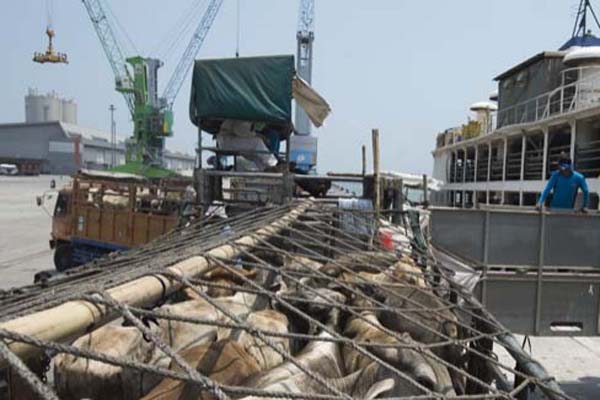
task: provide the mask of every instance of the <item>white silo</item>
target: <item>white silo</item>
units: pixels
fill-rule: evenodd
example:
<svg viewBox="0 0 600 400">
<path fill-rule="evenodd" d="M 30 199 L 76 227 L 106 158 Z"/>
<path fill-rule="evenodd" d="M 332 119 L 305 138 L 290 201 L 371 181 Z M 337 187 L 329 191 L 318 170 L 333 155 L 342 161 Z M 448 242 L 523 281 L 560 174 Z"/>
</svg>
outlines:
<svg viewBox="0 0 600 400">
<path fill-rule="evenodd" d="M 62 118 L 62 100 L 54 92 L 44 95 L 38 94 L 36 90 L 30 89 L 25 99 L 25 106 L 26 122 L 31 123 L 53 121 L 60 121 Z"/>
<path fill-rule="evenodd" d="M 72 99 L 62 99 L 62 117 L 61 121 L 67 123 L 73 124 L 77 124 L 77 103 Z"/>
</svg>

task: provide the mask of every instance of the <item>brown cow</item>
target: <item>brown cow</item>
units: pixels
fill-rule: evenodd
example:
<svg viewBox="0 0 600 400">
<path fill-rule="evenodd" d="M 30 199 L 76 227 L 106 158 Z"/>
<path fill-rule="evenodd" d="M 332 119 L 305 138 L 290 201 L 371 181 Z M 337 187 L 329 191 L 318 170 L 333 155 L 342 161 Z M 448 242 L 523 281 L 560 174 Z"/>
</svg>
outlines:
<svg viewBox="0 0 600 400">
<path fill-rule="evenodd" d="M 224 335 L 224 338 L 210 344 L 193 347 L 182 352 L 183 358 L 199 372 L 218 383 L 230 385 L 238 385 L 243 380 L 257 373 L 278 366 L 283 360 L 283 356 L 259 339 L 249 334 L 245 331 L 221 331 L 219 335 Z M 166 378 L 143 399 L 148 400 L 192 400 L 210 398 L 198 386 L 174 379 Z M 247 322 L 250 326 L 280 333 L 287 333 L 287 318 L 282 314 L 272 310 L 262 310 L 249 315 Z M 279 337 L 270 337 L 270 341 L 281 351 L 289 353 L 289 340 Z M 180 367 L 172 362 L 172 368 L 182 371 Z"/>
<path fill-rule="evenodd" d="M 361 251 L 359 252 L 354 252 L 342 255 L 329 262 L 323 267 L 322 271 L 331 276 L 338 277 L 344 270 L 344 269 L 356 272 L 362 271 L 372 273 L 378 273 L 397 262 L 397 258 L 393 253 L 383 252 L 377 252 Z"/>
<path fill-rule="evenodd" d="M 160 382 L 161 376 L 145 374 L 140 371 L 118 367 L 62 353 L 55 358 L 55 369 L 54 373 L 57 390 L 61 397 L 77 399 L 82 398 L 97 399 L 101 398 L 122 399 L 138 398 Z M 145 341 L 141 332 L 135 328 L 112 325 L 107 325 L 79 338 L 74 342 L 74 346 L 154 365 L 166 367 L 170 364 L 170 358 L 154 345 Z M 194 346 L 214 341 L 217 336 L 217 328 L 212 325 L 205 325 L 168 320 L 161 320 L 159 325 L 151 324 L 151 330 L 173 349 L 179 351 Z M 205 319 L 226 320 L 226 316 L 204 300 L 192 300 L 163 306 L 157 310 L 165 313 Z M 234 296 L 215 299 L 215 302 L 232 313 L 239 316 L 249 313 L 257 296 L 243 293 L 239 293 Z M 110 393 L 108 397 L 103 393 Z"/>
<path fill-rule="evenodd" d="M 231 339 L 225 339 L 214 342 L 186 349 L 181 354 L 185 361 L 205 376 L 218 383 L 238 385 L 246 378 L 260 372 L 260 367 L 254 358 L 244 349 L 242 345 Z M 141 400 L 186 400 L 207 399 L 212 398 L 196 385 L 174 379 L 166 378 Z M 177 365 L 172 365 L 173 370 L 182 372 L 182 368 Z"/>
<path fill-rule="evenodd" d="M 243 285 L 244 281 L 238 276 L 224 268 L 219 266 L 206 273 L 202 278 L 213 283 L 225 286 L 231 286 L 232 284 L 239 285 Z M 232 288 L 222 288 L 209 285 L 205 285 L 203 288 L 206 294 L 212 297 L 225 297 L 232 296 L 236 293 Z M 254 279 L 256 276 L 256 270 L 248 270 L 240 268 L 237 272 L 249 279 Z M 190 288 L 185 288 L 183 291 L 187 299 L 201 299 L 201 297 L 194 291 Z"/>
</svg>

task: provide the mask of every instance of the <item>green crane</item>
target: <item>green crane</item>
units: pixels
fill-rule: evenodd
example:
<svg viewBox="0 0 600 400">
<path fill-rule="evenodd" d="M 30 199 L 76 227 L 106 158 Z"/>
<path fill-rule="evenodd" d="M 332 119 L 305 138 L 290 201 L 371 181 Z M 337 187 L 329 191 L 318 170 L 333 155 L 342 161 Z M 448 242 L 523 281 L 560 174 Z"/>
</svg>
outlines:
<svg viewBox="0 0 600 400">
<path fill-rule="evenodd" d="M 114 73 L 116 90 L 124 96 L 134 124 L 133 136 L 127 140 L 126 163 L 140 163 L 162 166 L 165 138 L 173 136 L 173 103 L 194 60 L 224 0 L 211 0 L 208 5 L 204 14 L 165 89 L 162 96 L 158 97 L 158 69 L 164 64 L 159 59 L 136 56 L 126 58 L 105 11 L 107 7 L 102 0 L 82 0 Z"/>
</svg>

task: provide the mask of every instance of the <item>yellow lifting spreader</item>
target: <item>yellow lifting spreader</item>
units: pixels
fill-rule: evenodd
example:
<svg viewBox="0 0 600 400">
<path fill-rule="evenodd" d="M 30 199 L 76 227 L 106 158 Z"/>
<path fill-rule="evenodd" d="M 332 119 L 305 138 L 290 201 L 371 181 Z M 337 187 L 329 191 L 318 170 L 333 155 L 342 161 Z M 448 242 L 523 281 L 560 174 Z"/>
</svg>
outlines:
<svg viewBox="0 0 600 400">
<path fill-rule="evenodd" d="M 36 52 L 33 57 L 33 61 L 43 64 L 44 63 L 63 63 L 68 64 L 67 55 L 64 53 L 55 52 L 53 48 L 53 38 L 55 35 L 54 31 L 49 25 L 46 30 L 47 35 L 49 40 L 48 47 L 45 53 Z"/>
</svg>

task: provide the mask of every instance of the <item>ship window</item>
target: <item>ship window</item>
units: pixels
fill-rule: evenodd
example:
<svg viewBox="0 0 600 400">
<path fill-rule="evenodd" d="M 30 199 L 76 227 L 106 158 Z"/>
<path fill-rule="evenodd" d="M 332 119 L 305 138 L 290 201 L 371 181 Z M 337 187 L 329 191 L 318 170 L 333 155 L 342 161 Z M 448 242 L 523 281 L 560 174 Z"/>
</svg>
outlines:
<svg viewBox="0 0 600 400">
<path fill-rule="evenodd" d="M 512 79 L 510 78 L 508 78 L 504 80 L 502 84 L 504 89 L 508 89 L 512 87 Z"/>
</svg>

